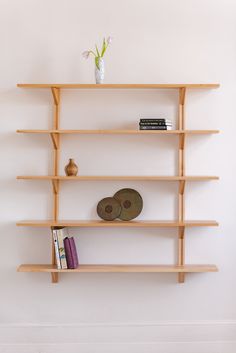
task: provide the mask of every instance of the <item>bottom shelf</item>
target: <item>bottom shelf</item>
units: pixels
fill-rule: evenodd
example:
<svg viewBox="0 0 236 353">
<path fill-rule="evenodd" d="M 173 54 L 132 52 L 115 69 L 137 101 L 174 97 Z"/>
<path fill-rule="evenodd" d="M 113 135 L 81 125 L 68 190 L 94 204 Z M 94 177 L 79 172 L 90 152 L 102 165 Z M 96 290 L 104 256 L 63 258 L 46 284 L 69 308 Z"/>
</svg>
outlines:
<svg viewBox="0 0 236 353">
<path fill-rule="evenodd" d="M 188 273 L 217 272 L 218 270 L 215 265 L 186 265 L 182 266 L 172 265 L 81 265 L 76 269 L 67 269 L 65 270 L 61 269 L 57 269 L 54 265 L 31 264 L 23 264 L 18 267 L 17 272 L 31 272 L 64 273 L 99 273 Z"/>
</svg>

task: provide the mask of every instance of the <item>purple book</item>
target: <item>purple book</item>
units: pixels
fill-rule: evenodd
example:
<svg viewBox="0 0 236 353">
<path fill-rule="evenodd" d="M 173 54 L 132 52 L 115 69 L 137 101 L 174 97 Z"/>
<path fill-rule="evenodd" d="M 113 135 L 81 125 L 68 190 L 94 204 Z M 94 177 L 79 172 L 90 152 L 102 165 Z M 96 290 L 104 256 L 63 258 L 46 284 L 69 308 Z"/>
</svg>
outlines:
<svg viewBox="0 0 236 353">
<path fill-rule="evenodd" d="M 78 267 L 78 265 L 79 265 L 77 252 L 75 242 L 73 237 L 68 238 L 67 236 L 64 240 L 64 244 L 65 250 L 66 255 L 67 265 L 69 269 L 74 269 Z"/>
</svg>

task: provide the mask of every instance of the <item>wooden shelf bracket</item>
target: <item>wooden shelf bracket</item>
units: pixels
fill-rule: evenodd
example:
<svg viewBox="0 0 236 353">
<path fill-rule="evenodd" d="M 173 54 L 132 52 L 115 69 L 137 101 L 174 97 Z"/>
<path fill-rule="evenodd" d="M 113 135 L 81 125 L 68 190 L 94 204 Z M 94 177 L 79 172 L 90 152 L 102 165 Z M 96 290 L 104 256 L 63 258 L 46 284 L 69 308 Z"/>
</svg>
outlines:
<svg viewBox="0 0 236 353">
<path fill-rule="evenodd" d="M 59 192 L 59 180 L 52 179 L 54 180 L 52 180 L 53 192 L 54 194 L 58 194 Z"/>
<path fill-rule="evenodd" d="M 60 103 L 60 88 L 52 87 L 51 86 L 51 91 L 53 96 L 54 102 L 55 105 L 59 105 Z"/>
<path fill-rule="evenodd" d="M 185 264 L 185 227 L 179 227 L 179 231 L 178 246 L 178 265 L 180 266 L 184 266 Z M 179 273 L 178 276 L 178 282 L 180 283 L 184 283 L 185 279 L 185 274 L 183 273 Z"/>
<path fill-rule="evenodd" d="M 181 133 L 179 136 L 179 148 L 180 150 L 184 150 L 185 146 L 185 144 L 186 134 L 182 133 L 184 134 Z"/>
<path fill-rule="evenodd" d="M 182 87 L 181 89 L 180 87 L 180 91 L 179 100 L 181 105 L 184 105 L 185 103 L 186 91 L 186 87 Z"/>
<path fill-rule="evenodd" d="M 183 195 L 185 190 L 185 185 L 186 181 L 185 180 L 181 180 L 180 182 L 179 180 L 179 194 Z"/>
<path fill-rule="evenodd" d="M 50 134 L 53 144 L 54 149 L 57 150 L 59 149 L 59 135 L 56 133 L 50 133 Z"/>
</svg>

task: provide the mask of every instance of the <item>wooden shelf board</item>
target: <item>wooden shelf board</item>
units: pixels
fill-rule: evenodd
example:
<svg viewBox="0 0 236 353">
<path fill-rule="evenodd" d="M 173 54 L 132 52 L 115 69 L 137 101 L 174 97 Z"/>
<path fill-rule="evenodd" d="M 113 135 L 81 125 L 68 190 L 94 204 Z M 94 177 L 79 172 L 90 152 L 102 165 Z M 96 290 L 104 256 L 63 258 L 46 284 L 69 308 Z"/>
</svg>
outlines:
<svg viewBox="0 0 236 353">
<path fill-rule="evenodd" d="M 219 130 L 131 130 L 121 129 L 105 130 L 107 129 L 101 130 L 102 129 L 96 130 L 44 130 L 40 130 L 18 129 L 17 132 L 20 133 L 46 134 L 109 134 L 114 134 L 121 135 L 119 134 L 127 135 L 125 134 L 132 135 L 152 135 L 161 134 L 168 135 L 191 134 L 212 134 L 219 133 Z"/>
<path fill-rule="evenodd" d="M 50 273 L 54 272 L 75 273 L 180 273 L 215 272 L 219 271 L 215 265 L 186 265 L 182 266 L 168 265 L 81 265 L 76 269 L 71 269 L 61 270 L 52 265 L 23 264 L 18 267 L 18 272 L 46 272 Z"/>
<path fill-rule="evenodd" d="M 92 220 L 60 220 L 56 221 L 50 220 L 27 220 L 23 221 L 17 222 L 17 226 L 45 227 L 59 226 L 72 227 L 117 227 L 121 228 L 126 227 L 136 227 L 134 228 L 144 227 L 148 228 L 155 227 L 188 227 L 209 226 L 218 226 L 218 222 L 211 220 L 190 220 L 182 222 L 177 221 L 155 220 L 150 220 L 144 221 L 146 220 L 128 221 L 114 221 Z"/>
<path fill-rule="evenodd" d="M 17 176 L 17 179 L 24 180 L 53 180 L 72 181 L 70 180 L 77 181 L 123 181 L 121 180 L 130 181 L 128 180 L 135 181 L 200 181 L 217 180 L 220 178 L 216 176 L 80 176 L 60 176 L 46 175 L 42 176 L 30 175 L 23 176 Z"/>
<path fill-rule="evenodd" d="M 202 89 L 210 89 L 217 88 L 221 85 L 217 84 L 185 84 L 184 83 L 178 84 L 72 84 L 74 83 L 68 84 L 60 84 L 53 83 L 49 84 L 17 84 L 17 87 L 26 88 L 51 88 L 74 89 L 177 89 L 181 88 Z"/>
</svg>

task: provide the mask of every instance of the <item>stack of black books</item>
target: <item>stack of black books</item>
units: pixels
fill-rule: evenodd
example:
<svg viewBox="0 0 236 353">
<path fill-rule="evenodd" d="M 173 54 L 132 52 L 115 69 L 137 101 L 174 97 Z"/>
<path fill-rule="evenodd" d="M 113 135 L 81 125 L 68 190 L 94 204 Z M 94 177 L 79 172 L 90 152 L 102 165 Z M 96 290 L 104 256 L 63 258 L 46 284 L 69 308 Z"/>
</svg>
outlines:
<svg viewBox="0 0 236 353">
<path fill-rule="evenodd" d="M 172 128 L 172 124 L 171 120 L 163 118 L 141 118 L 139 124 L 139 129 L 142 130 L 171 130 Z"/>
</svg>

